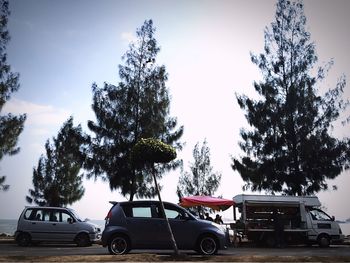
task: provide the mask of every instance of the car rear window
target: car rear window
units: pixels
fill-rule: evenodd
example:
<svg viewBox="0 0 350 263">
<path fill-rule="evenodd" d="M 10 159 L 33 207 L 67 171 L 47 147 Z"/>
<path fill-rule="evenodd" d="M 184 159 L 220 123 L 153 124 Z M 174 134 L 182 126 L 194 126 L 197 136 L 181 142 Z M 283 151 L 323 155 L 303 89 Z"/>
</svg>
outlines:
<svg viewBox="0 0 350 263">
<path fill-rule="evenodd" d="M 24 219 L 29 220 L 31 216 L 33 209 L 27 209 L 24 214 Z"/>
</svg>

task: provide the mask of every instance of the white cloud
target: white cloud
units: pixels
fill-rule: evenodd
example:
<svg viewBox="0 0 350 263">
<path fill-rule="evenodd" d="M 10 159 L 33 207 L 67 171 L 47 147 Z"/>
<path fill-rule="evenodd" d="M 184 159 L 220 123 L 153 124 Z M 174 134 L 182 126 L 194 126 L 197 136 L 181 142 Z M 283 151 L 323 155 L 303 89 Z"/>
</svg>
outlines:
<svg viewBox="0 0 350 263">
<path fill-rule="evenodd" d="M 121 35 L 121 39 L 125 42 L 129 43 L 137 40 L 136 39 L 136 38 L 134 34 L 130 32 L 123 32 Z"/>
<path fill-rule="evenodd" d="M 5 113 L 21 114 L 26 113 L 27 115 L 26 125 L 45 126 L 53 126 L 60 125 L 69 117 L 71 113 L 65 109 L 57 108 L 51 105 L 42 105 L 22 100 L 16 99 L 12 99 L 5 105 L 4 110 Z M 41 128 L 41 134 L 44 132 Z"/>
</svg>

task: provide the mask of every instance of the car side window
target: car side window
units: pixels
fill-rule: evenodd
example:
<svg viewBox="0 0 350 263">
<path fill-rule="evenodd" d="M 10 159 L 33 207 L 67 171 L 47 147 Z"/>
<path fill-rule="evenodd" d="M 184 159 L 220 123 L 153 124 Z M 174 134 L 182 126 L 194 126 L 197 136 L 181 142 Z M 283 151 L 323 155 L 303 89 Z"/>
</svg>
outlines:
<svg viewBox="0 0 350 263">
<path fill-rule="evenodd" d="M 321 210 L 317 209 L 312 209 L 309 211 L 313 220 L 328 221 L 332 221 L 331 217 Z"/>
<path fill-rule="evenodd" d="M 132 207 L 132 213 L 133 217 L 150 218 L 152 218 L 152 214 L 151 207 Z"/>
<path fill-rule="evenodd" d="M 68 213 L 64 211 L 62 211 L 61 214 L 61 218 L 62 222 L 67 222 L 65 223 L 73 222 L 73 220 L 72 216 Z"/>
<path fill-rule="evenodd" d="M 35 211 L 37 212 L 33 214 L 33 216 L 32 220 L 37 221 L 42 221 L 43 219 L 43 210 L 39 209 Z"/>
<path fill-rule="evenodd" d="M 165 208 L 165 213 L 167 217 L 167 218 L 172 219 L 179 219 L 183 218 L 181 211 L 176 210 L 178 209 L 172 208 Z"/>
<path fill-rule="evenodd" d="M 43 214 L 42 221 L 50 221 L 50 211 L 48 210 L 43 210 Z"/>
<path fill-rule="evenodd" d="M 59 216 L 60 212 L 58 211 L 52 211 L 50 218 L 50 221 L 55 222 L 59 222 L 60 220 L 60 214 Z"/>
<path fill-rule="evenodd" d="M 170 219 L 185 219 L 187 216 L 185 212 L 183 211 L 174 206 L 166 205 L 165 204 L 164 211 L 165 213 L 167 218 Z M 161 210 L 159 205 L 157 205 L 156 210 L 159 218 L 164 218 L 164 216 L 162 216 Z"/>
</svg>

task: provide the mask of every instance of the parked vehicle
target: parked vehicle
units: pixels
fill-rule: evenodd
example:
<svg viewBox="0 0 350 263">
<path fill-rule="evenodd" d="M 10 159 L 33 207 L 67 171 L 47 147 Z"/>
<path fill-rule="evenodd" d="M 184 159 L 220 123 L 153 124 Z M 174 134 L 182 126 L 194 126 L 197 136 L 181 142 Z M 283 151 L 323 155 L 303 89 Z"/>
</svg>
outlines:
<svg viewBox="0 0 350 263">
<path fill-rule="evenodd" d="M 250 240 L 258 243 L 262 243 L 272 247 L 281 239 L 286 243 L 296 243 L 319 244 L 320 247 L 327 247 L 332 243 L 340 243 L 344 240 L 344 236 L 338 223 L 330 216 L 320 209 L 321 204 L 319 200 L 316 196 L 307 196 L 303 197 L 293 196 L 252 195 L 242 195 L 234 196 L 234 218 L 236 221 L 236 208 L 241 214 L 241 219 L 237 220 L 235 227 L 238 232 L 240 232 Z M 281 225 L 281 233 L 278 235 L 276 228 L 277 215 Z"/>
<path fill-rule="evenodd" d="M 15 235 L 15 240 L 19 246 L 27 246 L 33 243 L 44 242 L 73 242 L 80 246 L 87 246 L 100 240 L 101 236 L 101 231 L 99 227 L 89 222 L 81 220 L 75 212 L 74 210 L 68 208 L 52 207 L 41 207 L 34 206 L 30 207 L 26 207 L 21 214 L 19 218 Z"/>
<path fill-rule="evenodd" d="M 165 218 L 161 211 L 159 201 L 131 201 L 129 202 L 114 202 L 106 218 L 105 228 L 102 234 L 102 244 L 104 247 L 108 246 L 109 254 L 123 254 L 128 252 L 132 249 L 172 249 L 172 245 Z M 180 206 L 170 203 L 164 201 L 165 213 L 168 219 L 178 247 L 180 249 L 192 249 L 202 254 L 209 255 L 215 254 L 220 249 L 224 249 L 228 243 L 228 235 L 223 228 L 213 222 L 197 219 L 189 212 Z"/>
</svg>

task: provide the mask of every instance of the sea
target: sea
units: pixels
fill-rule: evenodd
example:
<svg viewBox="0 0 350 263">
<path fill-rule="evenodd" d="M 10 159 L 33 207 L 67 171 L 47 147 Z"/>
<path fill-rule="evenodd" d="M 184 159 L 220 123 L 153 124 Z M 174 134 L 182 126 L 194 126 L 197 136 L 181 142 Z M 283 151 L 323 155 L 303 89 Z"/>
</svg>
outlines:
<svg viewBox="0 0 350 263">
<path fill-rule="evenodd" d="M 16 230 L 18 220 L 16 219 L 0 219 L 0 235 L 2 235 L 13 236 Z M 91 222 L 99 226 L 101 230 L 102 232 L 103 230 L 105 225 L 105 221 L 103 220 L 89 220 L 89 222 Z"/>
<path fill-rule="evenodd" d="M 0 219 L 0 235 L 3 234 L 11 236 L 13 236 L 16 230 L 17 226 L 17 221 L 19 220 L 9 219 Z M 346 236 L 350 236 L 350 222 L 345 222 L 347 223 L 339 223 L 343 233 Z M 103 231 L 105 223 L 105 221 L 103 220 L 88 220 L 91 222 L 97 225 L 101 228 L 101 231 Z"/>
</svg>

